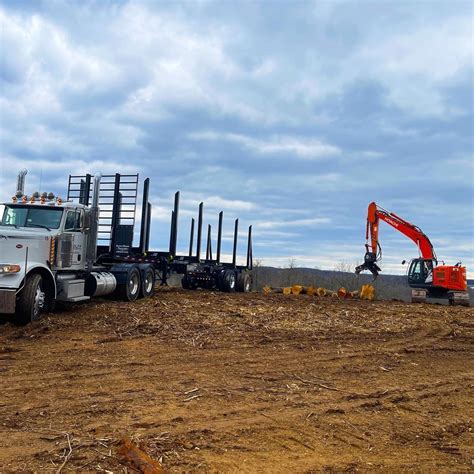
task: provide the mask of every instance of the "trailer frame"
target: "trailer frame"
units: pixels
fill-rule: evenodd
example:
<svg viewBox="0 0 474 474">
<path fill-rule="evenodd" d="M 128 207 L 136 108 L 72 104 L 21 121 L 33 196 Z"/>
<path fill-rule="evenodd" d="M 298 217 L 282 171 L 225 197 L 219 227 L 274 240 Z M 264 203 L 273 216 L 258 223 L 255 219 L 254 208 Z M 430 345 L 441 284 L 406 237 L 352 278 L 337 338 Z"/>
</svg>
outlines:
<svg viewBox="0 0 474 474">
<path fill-rule="evenodd" d="M 202 252 L 204 213 L 204 202 L 198 205 L 197 228 L 195 218 L 191 219 L 188 255 L 177 255 L 178 225 L 180 206 L 180 191 L 175 192 L 173 209 L 171 213 L 169 244 L 168 251 L 149 250 L 151 226 L 152 205 L 149 200 L 150 178 L 143 180 L 143 189 L 141 197 L 141 219 L 138 246 L 133 247 L 133 232 L 135 225 L 136 208 L 138 195 L 139 174 L 123 174 L 117 173 L 112 175 L 103 175 L 100 182 L 99 203 L 108 207 L 100 210 L 99 225 L 99 232 L 109 237 L 100 237 L 97 241 L 108 242 L 108 245 L 97 245 L 97 265 L 107 267 L 122 264 L 151 265 L 161 286 L 167 286 L 169 278 L 173 273 L 182 275 L 182 287 L 188 289 L 205 288 L 228 292 L 238 291 L 246 292 L 251 290 L 253 261 L 252 224 L 248 227 L 246 265 L 237 265 L 237 254 L 239 231 L 239 219 L 235 219 L 231 262 L 222 262 L 222 240 L 224 211 L 218 213 L 218 228 L 215 259 L 212 252 L 212 225 L 207 226 L 206 253 L 203 259 Z M 69 176 L 67 197 L 68 201 L 77 200 L 88 207 L 93 190 L 92 174 Z M 194 250 L 194 239 L 196 234 L 196 246 Z"/>
</svg>

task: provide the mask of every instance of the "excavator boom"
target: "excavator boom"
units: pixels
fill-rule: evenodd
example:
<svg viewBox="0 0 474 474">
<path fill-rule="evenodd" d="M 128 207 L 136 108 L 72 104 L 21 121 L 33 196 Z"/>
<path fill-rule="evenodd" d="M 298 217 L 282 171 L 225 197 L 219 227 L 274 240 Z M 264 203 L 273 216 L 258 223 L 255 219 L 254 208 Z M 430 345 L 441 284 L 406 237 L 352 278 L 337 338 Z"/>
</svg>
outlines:
<svg viewBox="0 0 474 474">
<path fill-rule="evenodd" d="M 379 206 L 375 202 L 371 202 L 368 207 L 366 231 L 366 253 L 364 257 L 364 263 L 356 268 L 356 274 L 368 269 L 374 276 L 375 280 L 381 270 L 376 262 L 381 258 L 381 249 L 378 236 L 379 232 L 379 223 L 381 219 L 415 242 L 423 259 L 432 260 L 437 261 L 433 247 L 428 237 L 416 226 L 403 219 L 394 213 L 388 211 Z"/>
</svg>

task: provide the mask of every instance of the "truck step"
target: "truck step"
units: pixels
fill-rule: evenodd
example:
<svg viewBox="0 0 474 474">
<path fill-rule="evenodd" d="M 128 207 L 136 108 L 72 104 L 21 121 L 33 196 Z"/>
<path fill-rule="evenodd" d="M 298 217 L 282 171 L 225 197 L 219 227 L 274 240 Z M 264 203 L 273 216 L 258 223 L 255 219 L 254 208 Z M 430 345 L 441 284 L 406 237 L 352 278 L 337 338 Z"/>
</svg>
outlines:
<svg viewBox="0 0 474 474">
<path fill-rule="evenodd" d="M 85 279 L 65 279 L 59 281 L 58 296 L 58 301 L 69 302 L 73 302 L 84 301 L 90 299 L 90 297 L 85 295 Z"/>
<path fill-rule="evenodd" d="M 65 300 L 61 300 L 61 301 L 74 303 L 79 302 L 86 301 L 91 299 L 90 296 L 79 296 L 77 297 L 70 297 L 69 299 Z"/>
</svg>

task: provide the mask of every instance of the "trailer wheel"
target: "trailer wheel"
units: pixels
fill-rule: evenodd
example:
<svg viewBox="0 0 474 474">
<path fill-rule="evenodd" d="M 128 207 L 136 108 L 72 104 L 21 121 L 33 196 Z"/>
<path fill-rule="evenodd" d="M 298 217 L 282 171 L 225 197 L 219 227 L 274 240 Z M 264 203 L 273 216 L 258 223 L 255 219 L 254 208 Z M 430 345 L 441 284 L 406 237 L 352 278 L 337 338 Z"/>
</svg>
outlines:
<svg viewBox="0 0 474 474">
<path fill-rule="evenodd" d="M 186 276 L 183 276 L 181 280 L 181 282 L 182 288 L 187 290 L 191 289 L 189 283 L 189 282 Z"/>
<path fill-rule="evenodd" d="M 136 300 L 140 293 L 140 273 L 138 268 L 134 267 L 129 270 L 125 283 L 122 283 L 117 286 L 117 295 L 122 299 L 126 301 L 132 302 Z"/>
<path fill-rule="evenodd" d="M 225 271 L 224 270 L 220 270 L 217 275 L 216 278 L 216 286 L 219 291 L 225 291 L 224 284 L 225 275 Z"/>
<path fill-rule="evenodd" d="M 35 274 L 26 277 L 26 283 L 19 296 L 16 313 L 19 324 L 26 324 L 35 320 L 39 320 L 44 309 L 46 296 L 43 290 L 43 280 L 41 275 Z"/>
<path fill-rule="evenodd" d="M 155 283 L 155 273 L 153 267 L 148 267 L 143 273 L 143 278 L 141 284 L 140 293 L 143 298 L 147 298 L 153 295 L 154 291 Z"/>
<path fill-rule="evenodd" d="M 249 274 L 247 273 L 239 273 L 237 277 L 237 279 L 236 288 L 238 292 L 248 293 L 251 289 L 251 278 Z"/>
<path fill-rule="evenodd" d="M 228 292 L 234 292 L 236 289 L 236 275 L 234 271 L 232 270 L 226 270 L 224 274 L 223 283 L 223 291 Z"/>
<path fill-rule="evenodd" d="M 195 290 L 197 289 L 197 285 L 185 275 L 182 279 L 181 282 L 183 290 L 184 289 L 191 290 Z"/>
</svg>

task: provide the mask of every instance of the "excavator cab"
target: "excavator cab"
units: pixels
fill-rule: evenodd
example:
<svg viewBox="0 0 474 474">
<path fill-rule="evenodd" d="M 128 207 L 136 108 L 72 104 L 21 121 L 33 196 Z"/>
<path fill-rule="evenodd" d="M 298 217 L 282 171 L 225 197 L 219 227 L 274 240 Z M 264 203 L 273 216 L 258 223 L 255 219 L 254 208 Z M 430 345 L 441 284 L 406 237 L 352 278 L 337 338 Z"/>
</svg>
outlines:
<svg viewBox="0 0 474 474">
<path fill-rule="evenodd" d="M 410 286 L 419 287 L 430 286 L 433 282 L 433 271 L 434 267 L 437 263 L 436 260 L 432 259 L 416 258 L 411 261 L 408 271 L 408 282 Z"/>
</svg>

